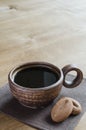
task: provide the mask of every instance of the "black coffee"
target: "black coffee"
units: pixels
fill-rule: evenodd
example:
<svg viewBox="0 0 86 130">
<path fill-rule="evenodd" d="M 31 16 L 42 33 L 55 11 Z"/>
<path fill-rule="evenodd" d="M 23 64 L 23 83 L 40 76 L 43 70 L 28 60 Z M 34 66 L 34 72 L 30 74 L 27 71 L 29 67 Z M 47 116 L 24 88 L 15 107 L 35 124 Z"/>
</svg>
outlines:
<svg viewBox="0 0 86 130">
<path fill-rule="evenodd" d="M 35 88 L 46 87 L 53 84 L 54 83 L 59 79 L 59 76 L 55 73 L 49 69 L 48 68 L 40 67 L 35 67 L 31 68 L 27 68 L 22 70 L 18 72 L 15 76 L 14 82 L 17 83 L 17 84 L 22 86 L 25 87 Z"/>
</svg>

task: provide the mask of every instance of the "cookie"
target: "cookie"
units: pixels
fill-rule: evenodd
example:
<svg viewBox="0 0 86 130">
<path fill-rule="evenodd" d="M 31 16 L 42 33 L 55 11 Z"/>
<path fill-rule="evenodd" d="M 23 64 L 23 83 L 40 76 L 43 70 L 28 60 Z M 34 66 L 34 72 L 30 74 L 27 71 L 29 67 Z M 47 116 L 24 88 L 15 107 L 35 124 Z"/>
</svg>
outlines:
<svg viewBox="0 0 86 130">
<path fill-rule="evenodd" d="M 68 99 L 72 101 L 73 105 L 73 110 L 71 114 L 76 115 L 78 115 L 80 112 L 81 114 L 82 108 L 79 102 L 72 98 L 68 97 L 63 97 L 66 99 Z"/>
<path fill-rule="evenodd" d="M 51 117 L 54 122 L 61 122 L 68 118 L 71 113 L 72 113 L 73 109 L 73 104 L 71 100 L 63 98 L 61 98 L 53 107 L 51 111 Z"/>
</svg>

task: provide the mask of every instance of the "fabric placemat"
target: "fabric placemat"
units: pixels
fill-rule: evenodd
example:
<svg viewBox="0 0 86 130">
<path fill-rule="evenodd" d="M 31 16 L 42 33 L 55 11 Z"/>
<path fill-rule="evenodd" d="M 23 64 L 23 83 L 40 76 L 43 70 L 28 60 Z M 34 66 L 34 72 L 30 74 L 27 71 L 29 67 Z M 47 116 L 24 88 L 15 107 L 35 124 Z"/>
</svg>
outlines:
<svg viewBox="0 0 86 130">
<path fill-rule="evenodd" d="M 36 128 L 38 129 L 45 130 L 74 130 L 75 127 L 82 116 L 86 110 L 86 79 L 83 79 L 83 81 L 78 87 L 71 89 L 70 89 L 63 87 L 59 96 L 53 102 L 53 103 L 46 107 L 42 109 L 35 109 L 27 108 L 21 105 L 12 95 L 9 88 L 9 85 L 7 84 L 0 88 L 0 111 L 10 116 L 11 116 L 19 121 L 20 121 L 26 124 Z M 77 100 L 81 103 L 83 109 L 82 113 L 76 116 L 71 116 L 63 122 L 61 123 L 56 123 L 52 122 L 50 115 L 50 112 L 52 108 L 55 103 L 55 102 L 59 100 L 59 98 L 64 97 L 62 96 L 66 96 L 71 97 Z M 71 79 L 74 77 L 71 75 L 67 78 Z"/>
</svg>

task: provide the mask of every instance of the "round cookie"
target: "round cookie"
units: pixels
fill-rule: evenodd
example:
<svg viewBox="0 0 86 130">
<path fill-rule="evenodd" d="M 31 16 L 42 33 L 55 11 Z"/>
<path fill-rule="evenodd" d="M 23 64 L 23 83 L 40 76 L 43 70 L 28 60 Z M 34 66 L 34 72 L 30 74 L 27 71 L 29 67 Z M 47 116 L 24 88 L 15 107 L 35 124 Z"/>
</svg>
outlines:
<svg viewBox="0 0 86 130">
<path fill-rule="evenodd" d="M 73 108 L 73 104 L 71 100 L 63 98 L 61 98 L 53 107 L 51 111 L 51 117 L 54 122 L 61 122 L 65 120 L 65 119 L 69 117 L 69 116 L 72 112 Z"/>
<path fill-rule="evenodd" d="M 72 101 L 73 105 L 73 109 L 71 114 L 76 115 L 80 113 L 81 113 L 82 109 L 82 108 L 79 102 L 72 98 L 68 97 L 63 97 L 66 99 L 68 99 Z"/>
</svg>

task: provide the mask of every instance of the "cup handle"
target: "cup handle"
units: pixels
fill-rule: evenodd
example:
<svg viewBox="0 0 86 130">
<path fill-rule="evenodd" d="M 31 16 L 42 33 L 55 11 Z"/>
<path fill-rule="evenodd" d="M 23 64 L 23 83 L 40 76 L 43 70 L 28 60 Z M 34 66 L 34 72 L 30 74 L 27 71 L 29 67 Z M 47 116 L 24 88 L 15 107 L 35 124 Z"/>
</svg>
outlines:
<svg viewBox="0 0 86 130">
<path fill-rule="evenodd" d="M 75 65 L 73 64 L 69 64 L 71 65 L 68 65 L 62 68 L 64 69 L 62 69 L 64 77 L 63 84 L 66 88 L 73 88 L 78 86 L 81 82 L 83 78 L 83 74 L 81 70 Z M 77 74 L 73 81 L 66 81 L 66 76 L 68 72 L 70 72 L 71 71 L 75 71 Z"/>
</svg>

